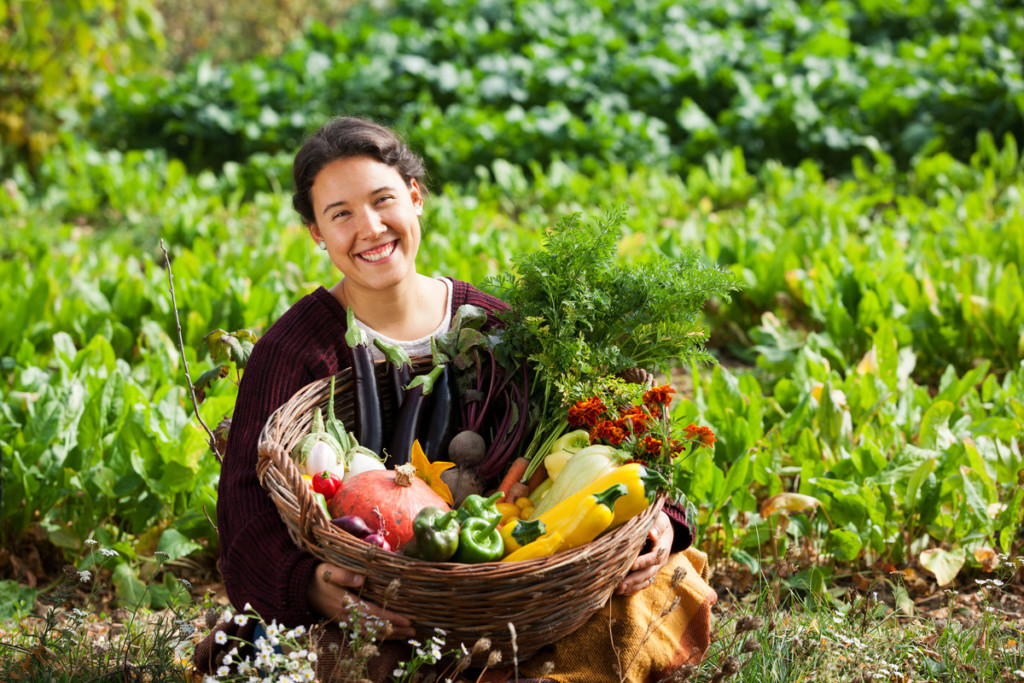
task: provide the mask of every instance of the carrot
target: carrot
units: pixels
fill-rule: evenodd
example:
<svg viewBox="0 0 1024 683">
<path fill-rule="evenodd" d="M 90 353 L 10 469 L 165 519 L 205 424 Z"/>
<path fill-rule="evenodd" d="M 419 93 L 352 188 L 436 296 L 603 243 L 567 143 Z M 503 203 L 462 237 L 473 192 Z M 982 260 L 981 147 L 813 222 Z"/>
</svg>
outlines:
<svg viewBox="0 0 1024 683">
<path fill-rule="evenodd" d="M 511 490 L 514 484 L 519 483 L 526 471 L 530 461 L 524 457 L 520 456 L 513 461 L 498 487 L 497 490 L 503 492 L 503 498 L 496 502 L 514 502 L 515 499 L 510 497 Z"/>
<path fill-rule="evenodd" d="M 535 489 L 548 477 L 547 471 L 545 467 L 539 467 L 533 474 L 527 482 L 528 493 L 532 494 Z"/>
<path fill-rule="evenodd" d="M 505 500 L 514 502 L 515 501 L 528 496 L 529 492 L 527 485 L 521 481 L 516 481 L 511 486 Z"/>
</svg>

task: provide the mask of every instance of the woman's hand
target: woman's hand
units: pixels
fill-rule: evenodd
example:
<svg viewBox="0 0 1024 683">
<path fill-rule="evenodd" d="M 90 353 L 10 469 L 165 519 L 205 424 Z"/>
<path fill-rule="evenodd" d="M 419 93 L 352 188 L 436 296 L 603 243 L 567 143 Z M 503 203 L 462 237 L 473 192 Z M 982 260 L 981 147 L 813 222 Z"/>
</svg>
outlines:
<svg viewBox="0 0 1024 683">
<path fill-rule="evenodd" d="M 616 595 L 631 595 L 652 585 L 656 575 L 667 562 L 670 550 L 673 542 L 674 534 L 670 519 L 663 510 L 656 519 L 648 534 L 651 544 L 650 551 L 639 556 L 632 566 L 630 572 L 623 580 L 615 590 Z"/>
<path fill-rule="evenodd" d="M 311 605 L 318 613 L 335 622 L 346 620 L 349 606 L 359 601 L 362 612 L 382 618 L 390 622 L 392 627 L 386 638 L 403 639 L 414 636 L 415 632 L 408 618 L 389 611 L 375 604 L 359 600 L 354 591 L 363 586 L 364 576 L 328 563 L 319 563 L 316 568 L 308 586 L 308 597 Z"/>
</svg>

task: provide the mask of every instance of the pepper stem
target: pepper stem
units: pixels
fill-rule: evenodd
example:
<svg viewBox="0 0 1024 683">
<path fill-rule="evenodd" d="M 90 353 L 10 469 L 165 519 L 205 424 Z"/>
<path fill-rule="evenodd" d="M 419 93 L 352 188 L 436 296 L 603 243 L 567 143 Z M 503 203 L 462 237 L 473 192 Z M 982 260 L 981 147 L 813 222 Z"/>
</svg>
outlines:
<svg viewBox="0 0 1024 683">
<path fill-rule="evenodd" d="M 435 518 L 433 521 L 432 526 L 435 530 L 440 531 L 450 523 L 457 511 L 455 510 L 449 510 L 448 512 Z"/>
<path fill-rule="evenodd" d="M 629 493 L 627 488 L 623 483 L 618 483 L 611 486 L 607 489 L 599 493 L 593 494 L 598 504 L 604 505 L 610 510 L 614 510 L 615 501 L 620 497 Z"/>
<path fill-rule="evenodd" d="M 473 534 L 474 540 L 480 541 L 482 539 L 486 539 L 497 527 L 501 520 L 500 518 L 496 518 L 491 520 L 491 521 L 486 528 L 481 528 Z"/>
</svg>

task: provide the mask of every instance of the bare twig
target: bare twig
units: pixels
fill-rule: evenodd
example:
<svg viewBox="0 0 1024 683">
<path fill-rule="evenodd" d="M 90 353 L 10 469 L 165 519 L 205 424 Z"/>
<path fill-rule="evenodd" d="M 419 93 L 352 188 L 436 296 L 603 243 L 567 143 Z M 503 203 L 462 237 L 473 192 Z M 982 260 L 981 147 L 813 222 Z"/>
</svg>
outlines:
<svg viewBox="0 0 1024 683">
<path fill-rule="evenodd" d="M 160 244 L 164 257 L 168 278 L 173 310 L 177 329 L 179 348 L 187 382 L 196 417 L 209 436 L 209 446 L 216 456 L 218 463 L 222 463 L 222 455 L 217 445 L 215 436 L 200 415 L 198 402 L 196 396 L 185 354 L 182 330 L 178 314 L 173 283 L 173 275 L 168 252 L 162 238 Z"/>
</svg>

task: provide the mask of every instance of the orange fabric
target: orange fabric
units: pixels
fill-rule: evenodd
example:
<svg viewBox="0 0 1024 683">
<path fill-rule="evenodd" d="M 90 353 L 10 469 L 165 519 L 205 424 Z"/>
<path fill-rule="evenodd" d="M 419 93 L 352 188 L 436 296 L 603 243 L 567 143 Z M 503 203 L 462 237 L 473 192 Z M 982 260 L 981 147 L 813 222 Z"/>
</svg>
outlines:
<svg viewBox="0 0 1024 683">
<path fill-rule="evenodd" d="M 708 584 L 707 556 L 693 547 L 671 556 L 651 587 L 629 597 L 615 597 L 576 632 L 543 649 L 520 666 L 520 677 L 545 677 L 560 683 L 591 683 L 627 681 L 631 683 L 654 683 L 684 663 L 697 663 L 702 659 L 710 643 L 711 608 L 718 596 Z M 672 586 L 673 572 L 684 572 L 684 577 Z M 677 596 L 680 602 L 674 609 L 668 610 Z M 553 667 L 547 674 L 545 664 Z"/>
</svg>

